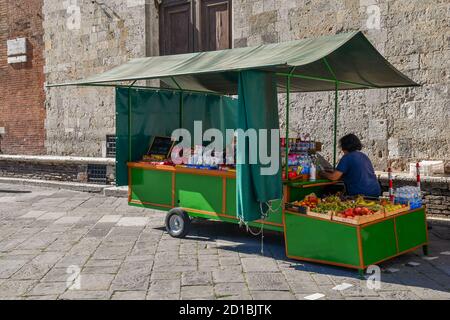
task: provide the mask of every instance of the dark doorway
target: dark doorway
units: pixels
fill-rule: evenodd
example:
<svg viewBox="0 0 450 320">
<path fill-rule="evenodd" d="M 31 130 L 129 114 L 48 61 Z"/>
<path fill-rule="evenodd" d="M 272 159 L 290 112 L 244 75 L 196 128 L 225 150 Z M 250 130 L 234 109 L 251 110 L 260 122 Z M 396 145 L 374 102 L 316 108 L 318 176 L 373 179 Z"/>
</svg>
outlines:
<svg viewBox="0 0 450 320">
<path fill-rule="evenodd" d="M 160 49 L 160 54 L 165 55 L 187 53 L 201 51 L 210 51 L 231 48 L 231 0 L 163 0 L 159 9 L 160 23 L 159 29 Z"/>
<path fill-rule="evenodd" d="M 227 0 L 203 0 L 201 3 L 200 28 L 200 32 L 202 39 L 202 51 L 211 51 L 231 48 L 231 1 Z"/>
</svg>

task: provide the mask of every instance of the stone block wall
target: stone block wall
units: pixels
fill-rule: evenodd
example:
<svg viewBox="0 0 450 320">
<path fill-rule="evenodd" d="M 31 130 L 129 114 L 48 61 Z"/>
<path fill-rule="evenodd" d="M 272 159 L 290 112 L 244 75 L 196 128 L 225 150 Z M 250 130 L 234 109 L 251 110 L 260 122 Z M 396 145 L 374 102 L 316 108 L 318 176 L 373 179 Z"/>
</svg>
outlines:
<svg viewBox="0 0 450 320">
<path fill-rule="evenodd" d="M 423 159 L 449 161 L 450 157 L 450 74 L 449 70 L 450 50 L 448 33 L 450 17 L 450 2 L 443 0 L 233 0 L 233 47 L 251 46 L 358 30 L 362 30 L 379 51 L 396 67 L 423 86 L 419 88 L 412 88 L 350 91 L 340 93 L 339 136 L 352 132 L 360 136 L 367 152 L 378 170 L 385 169 L 389 164 L 395 169 L 406 169 L 408 162 Z M 58 83 L 82 78 L 107 70 L 132 58 L 158 54 L 158 25 L 157 2 L 140 0 L 113 0 L 105 2 L 85 0 L 44 0 L 45 74 L 49 83 Z M 100 156 L 104 155 L 104 142 L 106 134 L 114 133 L 114 89 L 68 87 L 47 89 L 46 149 L 49 154 L 67 155 Z M 324 142 L 324 152 L 331 160 L 334 93 L 306 93 L 293 95 L 290 128 L 299 134 L 310 133 L 316 139 Z M 73 5 L 80 10 L 80 28 L 73 28 Z M 284 97 L 280 97 L 281 126 L 284 127 Z"/>
<path fill-rule="evenodd" d="M 24 179 L 69 182 L 102 184 L 115 184 L 115 159 L 97 158 L 69 157 L 35 156 L 20 156 L 0 155 L 0 178 L 13 178 L 12 183 L 16 178 Z M 95 180 L 89 177 L 88 170 L 88 165 L 99 165 L 106 168 L 106 172 L 105 181 Z"/>
<path fill-rule="evenodd" d="M 448 32 L 450 25 L 450 2 L 442 0 L 234 0 L 233 5 L 234 23 L 233 38 L 236 47 L 273 43 L 356 30 L 362 30 L 378 50 L 397 68 L 423 86 L 415 88 L 347 91 L 339 94 L 340 110 L 338 136 L 354 132 L 361 137 L 367 151 L 377 169 L 384 170 L 389 164 L 395 169 L 406 169 L 408 162 L 422 159 L 450 161 L 450 67 L 450 38 Z M 306 93 L 294 95 L 291 108 L 290 127 L 297 133 L 311 133 L 314 138 L 324 143 L 325 154 L 331 159 L 332 149 L 334 93 Z M 280 97 L 282 126 L 284 127 L 284 97 Z M 379 12 L 379 26 L 376 18 Z"/>
<path fill-rule="evenodd" d="M 48 83 L 62 83 L 85 78 L 91 75 L 101 73 L 136 57 L 146 56 L 146 16 L 145 1 L 125 0 L 94 1 L 88 0 L 44 0 L 43 13 L 44 17 L 45 71 Z M 47 133 L 45 145 L 48 154 L 57 155 L 105 156 L 105 146 L 106 134 L 115 134 L 115 96 L 113 88 L 95 88 L 64 87 L 60 88 L 47 88 L 46 106 L 47 110 L 46 127 Z"/>
</svg>

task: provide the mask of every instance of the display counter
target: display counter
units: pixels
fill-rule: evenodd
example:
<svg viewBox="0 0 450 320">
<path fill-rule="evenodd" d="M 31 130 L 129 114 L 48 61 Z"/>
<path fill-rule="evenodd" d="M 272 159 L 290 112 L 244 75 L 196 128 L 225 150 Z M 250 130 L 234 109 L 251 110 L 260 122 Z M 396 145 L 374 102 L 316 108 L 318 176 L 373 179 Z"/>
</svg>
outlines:
<svg viewBox="0 0 450 320">
<path fill-rule="evenodd" d="M 383 218 L 378 220 L 359 225 L 324 219 L 285 210 L 284 217 L 284 230 L 286 254 L 289 258 L 328 264 L 363 270 L 370 265 L 376 264 L 407 252 L 423 247 L 425 255 L 427 252 L 428 239 L 425 208 L 419 208 Z"/>
<path fill-rule="evenodd" d="M 236 172 L 232 171 L 199 169 L 165 165 L 155 165 L 143 162 L 132 162 L 128 164 L 129 176 L 129 186 L 128 201 L 130 205 L 163 210 L 169 210 L 175 207 L 180 207 L 192 216 L 224 221 L 237 223 L 236 204 Z M 325 180 L 319 180 L 315 182 L 303 181 L 284 181 L 284 202 L 302 198 L 307 194 L 318 191 L 322 187 L 335 183 Z M 284 207 L 281 200 L 273 204 L 276 210 L 263 222 L 259 220 L 249 225 L 258 226 L 263 223 L 270 229 L 283 232 L 282 212 Z"/>
</svg>

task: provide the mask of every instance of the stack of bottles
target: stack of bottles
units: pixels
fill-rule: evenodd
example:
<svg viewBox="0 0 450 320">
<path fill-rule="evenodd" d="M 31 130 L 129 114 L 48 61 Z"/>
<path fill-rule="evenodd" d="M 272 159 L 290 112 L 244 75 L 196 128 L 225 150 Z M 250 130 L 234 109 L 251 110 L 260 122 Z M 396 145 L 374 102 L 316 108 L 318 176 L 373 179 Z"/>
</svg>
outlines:
<svg viewBox="0 0 450 320">
<path fill-rule="evenodd" d="M 394 194 L 395 196 L 395 203 L 402 204 L 409 204 L 411 209 L 414 209 L 422 207 L 422 199 L 420 190 L 418 187 L 410 186 L 403 186 L 405 187 L 400 187 L 396 189 Z"/>
<path fill-rule="evenodd" d="M 310 155 L 310 151 L 314 151 L 317 144 L 313 141 L 303 141 L 297 138 L 291 138 L 287 140 L 288 144 L 288 148 L 289 152 L 288 157 L 288 166 L 289 170 L 288 177 L 290 179 L 298 179 L 314 181 L 316 180 L 316 169 L 313 157 Z M 286 165 L 285 160 L 285 153 L 286 139 L 282 138 L 281 141 L 281 149 L 282 161 L 283 169 Z M 286 179 L 285 172 L 285 168 L 282 172 L 283 179 Z"/>
</svg>

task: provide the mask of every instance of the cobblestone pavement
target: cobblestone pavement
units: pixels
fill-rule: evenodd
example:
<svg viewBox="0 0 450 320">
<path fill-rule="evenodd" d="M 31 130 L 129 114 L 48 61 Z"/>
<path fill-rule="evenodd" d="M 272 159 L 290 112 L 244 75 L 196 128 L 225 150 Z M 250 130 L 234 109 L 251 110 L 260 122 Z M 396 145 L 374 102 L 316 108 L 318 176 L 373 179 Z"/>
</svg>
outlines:
<svg viewBox="0 0 450 320">
<path fill-rule="evenodd" d="M 0 299 L 304 299 L 313 294 L 323 294 L 322 299 L 450 299 L 450 227 L 436 224 L 430 232 L 430 257 L 424 260 L 421 251 L 405 255 L 382 265 L 381 287 L 375 290 L 367 288 L 367 282 L 359 279 L 356 272 L 351 270 L 289 260 L 285 258 L 282 236 L 274 233 L 265 235 L 265 256 L 260 255 L 260 239 L 247 234 L 236 225 L 216 222 L 201 221 L 194 223 L 190 235 L 184 239 L 172 239 L 164 230 L 164 212 L 129 207 L 125 199 L 71 191 L 0 184 Z M 419 263 L 415 266 L 408 266 L 409 261 Z M 349 284 L 334 289 L 340 284 Z"/>
</svg>

